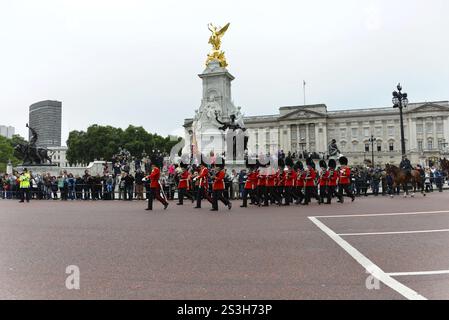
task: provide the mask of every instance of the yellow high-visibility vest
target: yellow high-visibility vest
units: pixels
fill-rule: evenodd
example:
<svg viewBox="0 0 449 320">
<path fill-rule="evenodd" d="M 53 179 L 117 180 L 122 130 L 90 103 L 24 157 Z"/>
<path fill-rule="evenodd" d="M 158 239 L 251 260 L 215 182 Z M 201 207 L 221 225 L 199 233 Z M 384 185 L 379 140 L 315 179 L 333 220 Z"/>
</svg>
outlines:
<svg viewBox="0 0 449 320">
<path fill-rule="evenodd" d="M 20 188 L 30 188 L 30 180 L 31 178 L 29 173 L 24 173 L 26 174 L 22 174 L 19 178 L 20 184 Z"/>
</svg>

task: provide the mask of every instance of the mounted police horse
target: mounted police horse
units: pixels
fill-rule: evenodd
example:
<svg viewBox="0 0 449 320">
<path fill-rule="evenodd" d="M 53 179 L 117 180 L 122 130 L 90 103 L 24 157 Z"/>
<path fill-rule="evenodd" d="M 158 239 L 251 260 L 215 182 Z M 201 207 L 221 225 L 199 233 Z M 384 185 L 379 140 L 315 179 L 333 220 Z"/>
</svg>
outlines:
<svg viewBox="0 0 449 320">
<path fill-rule="evenodd" d="M 426 196 L 424 179 L 422 177 L 419 171 L 414 169 L 410 171 L 403 170 L 393 165 L 386 164 L 386 173 L 393 178 L 393 186 L 395 190 L 399 185 L 404 191 L 404 197 L 408 197 L 409 193 L 408 185 L 410 184 L 414 188 L 414 192 L 412 192 L 411 196 L 414 197 L 416 190 L 420 188 L 422 196 Z"/>
</svg>

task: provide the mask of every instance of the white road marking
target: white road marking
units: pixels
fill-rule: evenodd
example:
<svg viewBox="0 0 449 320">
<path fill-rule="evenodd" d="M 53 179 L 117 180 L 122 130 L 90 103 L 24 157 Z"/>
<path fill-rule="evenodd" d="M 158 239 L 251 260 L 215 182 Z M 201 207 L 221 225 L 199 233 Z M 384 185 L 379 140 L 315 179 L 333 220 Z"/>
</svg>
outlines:
<svg viewBox="0 0 449 320">
<path fill-rule="evenodd" d="M 383 235 L 389 235 L 408 234 L 415 234 L 430 233 L 434 233 L 449 232 L 449 229 L 442 229 L 440 230 L 427 230 L 411 231 L 391 232 L 385 232 L 365 233 L 354 233 L 342 234 L 338 234 L 338 235 L 343 237 L 350 236 L 364 236 Z"/>
<path fill-rule="evenodd" d="M 319 220 L 315 217 L 309 217 L 310 220 L 320 229 L 325 233 L 341 247 L 352 257 L 367 270 L 376 278 L 380 281 L 406 298 L 410 300 L 427 300 L 425 297 L 419 294 L 408 287 L 399 282 L 386 273 L 361 253 Z"/>
<path fill-rule="evenodd" d="M 312 218 L 320 218 L 318 219 L 327 218 L 341 218 L 362 217 L 371 217 L 392 216 L 413 215 L 438 214 L 449 213 L 449 211 L 429 211 L 427 212 L 416 212 L 396 213 L 392 213 L 372 214 L 367 214 L 347 215 L 342 215 L 322 216 L 315 216 Z"/>
<path fill-rule="evenodd" d="M 410 276 L 417 276 L 434 275 L 438 275 L 449 274 L 449 270 L 442 270 L 438 271 L 434 271 L 416 272 L 406 272 L 392 273 L 388 273 L 388 275 L 393 277 Z"/>
</svg>

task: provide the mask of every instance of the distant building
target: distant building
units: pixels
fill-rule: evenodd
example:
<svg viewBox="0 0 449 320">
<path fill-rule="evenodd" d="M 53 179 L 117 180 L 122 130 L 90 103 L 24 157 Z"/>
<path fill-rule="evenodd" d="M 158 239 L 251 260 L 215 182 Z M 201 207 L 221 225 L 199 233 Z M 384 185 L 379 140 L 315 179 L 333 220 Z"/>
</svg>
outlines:
<svg viewBox="0 0 449 320">
<path fill-rule="evenodd" d="M 48 147 L 48 150 L 50 150 L 50 154 L 52 154 L 51 159 L 52 159 L 52 163 L 57 165 L 59 167 L 69 167 L 69 163 L 67 162 L 66 155 L 68 148 L 66 147 Z"/>
<path fill-rule="evenodd" d="M 0 125 L 0 136 L 3 136 L 7 138 L 12 138 L 12 137 L 15 133 L 15 128 L 11 126 L 6 126 Z"/>
<path fill-rule="evenodd" d="M 394 107 L 328 111 L 326 104 L 284 107 L 279 108 L 279 113 L 271 115 L 245 117 L 244 121 L 249 137 L 248 149 L 250 153 L 267 153 L 276 154 L 279 149 L 299 155 L 313 153 L 325 156 L 328 151 L 328 145 L 331 140 L 335 139 L 342 154 L 348 157 L 352 165 L 359 165 L 364 164 L 365 160 L 371 160 L 373 146 L 370 141 L 371 137 L 375 138 L 374 147 L 375 164 L 383 165 L 387 163 L 399 164 L 401 160 L 401 139 L 399 119 L 399 111 Z M 421 103 L 410 103 L 408 108 L 404 109 L 404 124 L 406 152 L 413 164 L 425 164 L 430 160 L 435 163 L 442 157 L 449 157 L 449 101 L 436 101 Z M 193 119 L 186 119 L 184 126 L 188 132 L 191 128 Z"/>
<path fill-rule="evenodd" d="M 52 101 L 49 100 L 40 102 L 30 105 L 29 112 L 29 126 L 36 130 L 38 137 L 37 146 L 46 148 L 49 147 L 60 147 L 61 145 L 62 110 L 62 103 L 58 101 Z"/>
</svg>

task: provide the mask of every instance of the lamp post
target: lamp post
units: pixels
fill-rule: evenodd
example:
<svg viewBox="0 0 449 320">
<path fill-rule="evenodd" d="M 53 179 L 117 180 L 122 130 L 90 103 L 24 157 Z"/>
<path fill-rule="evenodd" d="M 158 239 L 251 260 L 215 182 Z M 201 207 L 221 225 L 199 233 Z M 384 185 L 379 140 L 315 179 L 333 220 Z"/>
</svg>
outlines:
<svg viewBox="0 0 449 320">
<path fill-rule="evenodd" d="M 373 168 L 375 167 L 374 162 L 374 142 L 377 140 L 372 134 L 371 137 L 369 140 L 369 141 L 371 144 L 372 161 Z"/>
<path fill-rule="evenodd" d="M 406 154 L 405 139 L 404 134 L 403 113 L 403 108 L 407 108 L 409 102 L 407 93 L 402 93 L 402 88 L 401 84 L 397 84 L 397 91 L 393 91 L 393 98 L 392 100 L 394 109 L 395 108 L 399 108 L 400 112 L 400 117 L 401 139 L 401 148 L 402 156 L 403 158 Z"/>
</svg>

